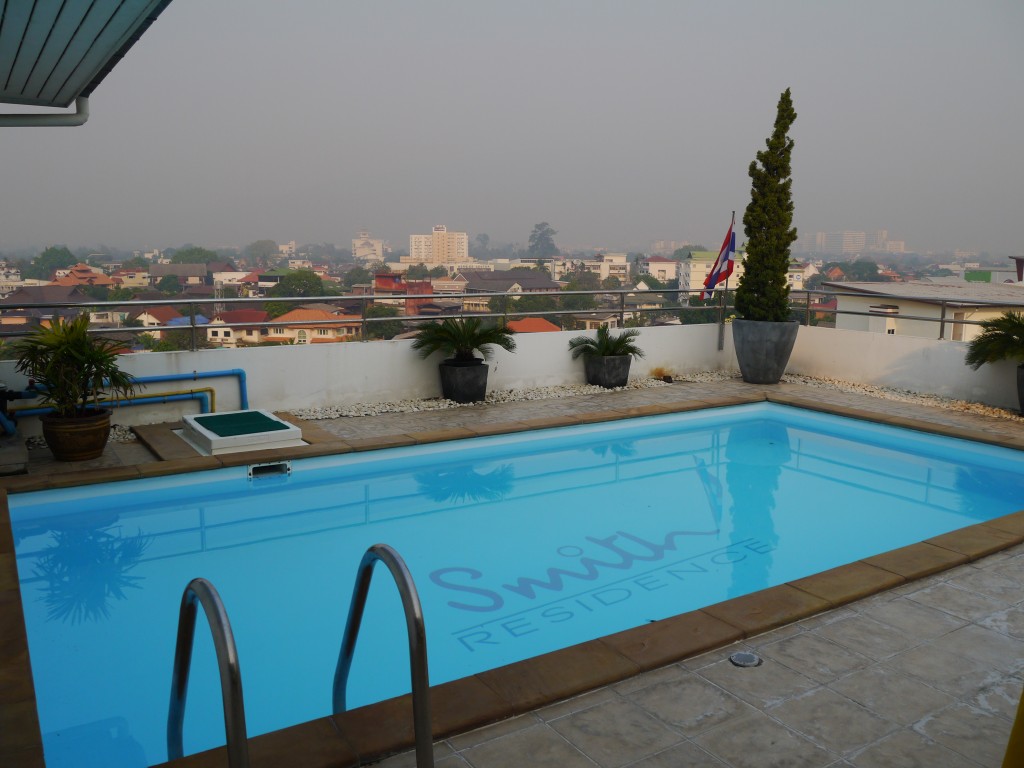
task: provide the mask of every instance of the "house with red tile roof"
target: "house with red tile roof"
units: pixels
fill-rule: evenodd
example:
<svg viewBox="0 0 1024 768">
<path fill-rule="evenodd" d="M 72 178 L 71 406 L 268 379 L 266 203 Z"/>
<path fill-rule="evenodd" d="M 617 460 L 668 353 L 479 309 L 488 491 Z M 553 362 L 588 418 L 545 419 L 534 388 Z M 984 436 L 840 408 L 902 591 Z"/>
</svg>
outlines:
<svg viewBox="0 0 1024 768">
<path fill-rule="evenodd" d="M 268 322 L 269 315 L 265 310 L 257 309 L 240 309 L 221 312 L 216 314 L 206 328 L 207 340 L 214 346 L 229 348 L 259 343 L 265 340 L 271 329 L 253 324 Z"/>
<path fill-rule="evenodd" d="M 531 333 L 561 331 L 562 329 L 558 326 L 544 318 L 538 317 L 529 317 L 510 321 L 506 325 L 516 333 Z"/>
<path fill-rule="evenodd" d="M 120 279 L 107 276 L 103 271 L 83 263 L 79 263 L 63 270 L 59 270 L 55 279 L 51 281 L 50 285 L 73 286 L 98 286 L 110 288 L 120 286 Z"/>
<path fill-rule="evenodd" d="M 264 342 L 286 344 L 305 344 L 334 343 L 353 340 L 359 337 L 362 317 L 358 315 L 346 315 L 327 310 L 300 307 L 292 310 L 278 317 L 273 321 L 284 325 L 269 327 L 268 332 L 264 338 Z"/>
<path fill-rule="evenodd" d="M 140 310 L 132 314 L 129 319 L 139 321 L 144 328 L 170 325 L 173 321 L 182 319 L 183 315 L 171 306 L 167 305 L 157 305 Z M 158 340 L 162 338 L 163 332 L 159 330 L 149 331 L 151 336 Z"/>
</svg>

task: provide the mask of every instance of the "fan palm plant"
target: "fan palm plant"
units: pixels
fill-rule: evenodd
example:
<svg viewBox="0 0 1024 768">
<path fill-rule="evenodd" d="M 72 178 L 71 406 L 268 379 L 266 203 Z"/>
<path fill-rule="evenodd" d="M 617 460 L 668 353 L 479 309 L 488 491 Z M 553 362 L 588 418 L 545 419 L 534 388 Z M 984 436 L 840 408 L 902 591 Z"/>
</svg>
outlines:
<svg viewBox="0 0 1024 768">
<path fill-rule="evenodd" d="M 132 394 L 134 386 L 132 375 L 120 370 L 117 359 L 124 347 L 124 343 L 88 334 L 89 316 L 83 313 L 71 320 L 57 318 L 48 326 L 39 326 L 27 337 L 14 344 L 18 371 L 33 380 L 37 386 L 44 406 L 53 407 L 53 413 L 60 417 L 84 416 L 89 409 L 98 407 L 100 396 L 106 394 L 113 397 L 122 397 Z"/>
<path fill-rule="evenodd" d="M 965 360 L 966 364 L 977 370 L 984 364 L 1010 359 L 1024 363 L 1024 313 L 1010 311 L 994 319 L 983 321 L 981 325 L 983 332 L 971 341 Z"/>
<path fill-rule="evenodd" d="M 976 370 L 986 363 L 991 363 L 1007 360 L 1017 361 L 1017 390 L 1020 410 L 1024 414 L 1024 313 L 1020 312 L 1008 311 L 996 318 L 981 322 L 982 333 L 971 341 L 964 362 Z"/>
<path fill-rule="evenodd" d="M 41 326 L 13 345 L 17 358 L 16 369 L 33 382 L 41 398 L 41 404 L 52 408 L 52 413 L 40 417 L 44 437 L 56 459 L 69 461 L 96 458 L 102 454 L 110 429 L 110 410 L 102 408 L 101 396 L 113 401 L 130 396 L 134 390 L 134 378 L 119 368 L 118 358 L 125 346 L 120 342 L 88 333 L 89 315 L 84 313 L 71 320 L 57 318 L 48 326 Z"/>
</svg>

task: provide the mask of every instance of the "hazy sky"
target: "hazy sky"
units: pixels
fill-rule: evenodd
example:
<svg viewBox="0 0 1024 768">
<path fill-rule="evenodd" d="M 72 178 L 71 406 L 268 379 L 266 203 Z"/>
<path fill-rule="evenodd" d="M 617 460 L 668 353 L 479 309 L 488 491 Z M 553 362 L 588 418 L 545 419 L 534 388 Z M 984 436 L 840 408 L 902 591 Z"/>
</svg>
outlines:
<svg viewBox="0 0 1024 768">
<path fill-rule="evenodd" d="M 803 232 L 884 229 L 916 250 L 975 248 L 994 253 L 1024 253 L 1024 4 L 1018 0 L 858 0 L 854 2 L 585 0 L 363 0 L 175 0 L 91 97 L 91 117 L 83 128 L 0 128 L 0 250 L 46 245 L 144 247 L 241 245 L 263 238 L 347 245 L 361 226 L 405 250 L 410 233 L 427 233 L 433 224 L 524 244 L 534 224 L 549 221 L 561 246 L 645 249 L 653 239 L 687 239 L 718 247 L 734 208 L 739 219 L 749 199 L 748 165 L 771 131 L 780 92 L 791 86 L 798 117 L 792 131 L 796 226 Z"/>
</svg>

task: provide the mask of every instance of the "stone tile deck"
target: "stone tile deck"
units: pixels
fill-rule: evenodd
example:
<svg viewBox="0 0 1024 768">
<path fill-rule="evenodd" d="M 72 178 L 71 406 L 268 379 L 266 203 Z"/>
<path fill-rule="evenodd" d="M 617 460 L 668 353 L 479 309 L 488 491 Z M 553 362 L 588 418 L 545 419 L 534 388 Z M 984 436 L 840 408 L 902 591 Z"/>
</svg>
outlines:
<svg viewBox="0 0 1024 768">
<path fill-rule="evenodd" d="M 439 767 L 588 766 L 655 768 L 671 766 L 861 766 L 999 766 L 1024 680 L 1024 512 L 792 583 L 435 688 L 435 758 Z M 710 384 L 679 383 L 664 387 L 551 400 L 301 423 L 310 446 L 293 454 L 316 455 L 624 417 L 766 399 L 975 438 L 1024 449 L 1024 428 L 1017 422 L 788 384 L 761 388 L 731 381 Z M 405 697 L 252 739 L 253 766 L 348 766 L 411 746 L 410 705 Z M 101 459 L 76 465 L 54 463 L 44 448 L 28 452 L 27 475 L 0 478 L 7 492 L 204 469 L 281 457 L 281 453 L 257 452 L 216 457 L 189 456 L 163 426 L 142 431 L 140 443 L 110 446 Z M 42 765 L 32 738 L 34 710 L 26 707 L 32 684 L 24 679 L 26 657 L 12 628 L 18 583 L 11 580 L 10 533 L 0 526 L 0 674 L 8 692 L 0 697 L 0 763 L 13 766 Z M 182 766 L 226 765 L 224 749 L 185 758 Z M 736 650 L 755 651 L 763 660 L 759 667 L 739 668 L 727 659 Z M 379 763 L 384 768 L 415 765 L 412 752 L 401 752 Z"/>
</svg>

